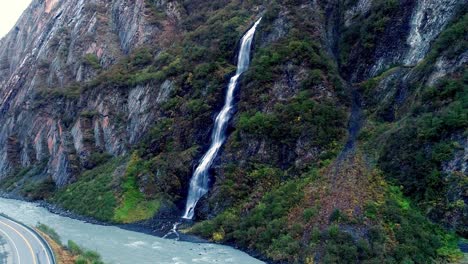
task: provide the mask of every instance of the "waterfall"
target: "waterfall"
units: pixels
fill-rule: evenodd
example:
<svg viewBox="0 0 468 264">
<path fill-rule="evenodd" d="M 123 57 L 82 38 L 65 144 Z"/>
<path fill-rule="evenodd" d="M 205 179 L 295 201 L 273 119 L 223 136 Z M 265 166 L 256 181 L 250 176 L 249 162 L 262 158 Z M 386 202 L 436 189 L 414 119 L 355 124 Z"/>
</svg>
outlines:
<svg viewBox="0 0 468 264">
<path fill-rule="evenodd" d="M 192 177 L 187 200 L 185 212 L 183 218 L 188 219 L 193 219 L 195 208 L 200 198 L 208 192 L 209 184 L 209 176 L 208 172 L 219 150 L 222 146 L 225 140 L 226 128 L 232 114 L 234 99 L 234 93 L 240 76 L 248 69 L 250 61 L 250 54 L 252 41 L 257 27 L 261 20 L 260 18 L 247 33 L 243 36 L 238 56 L 238 61 L 236 74 L 231 78 L 229 83 L 224 106 L 216 118 L 211 138 L 211 143 L 210 147 L 201 160 Z"/>
<path fill-rule="evenodd" d="M 180 236 L 177 230 L 177 229 L 180 224 L 179 222 L 175 222 L 173 225 L 172 229 L 165 235 L 164 234 L 163 238 L 167 238 L 171 235 L 175 235 L 175 239 L 176 241 L 180 240 Z"/>
</svg>

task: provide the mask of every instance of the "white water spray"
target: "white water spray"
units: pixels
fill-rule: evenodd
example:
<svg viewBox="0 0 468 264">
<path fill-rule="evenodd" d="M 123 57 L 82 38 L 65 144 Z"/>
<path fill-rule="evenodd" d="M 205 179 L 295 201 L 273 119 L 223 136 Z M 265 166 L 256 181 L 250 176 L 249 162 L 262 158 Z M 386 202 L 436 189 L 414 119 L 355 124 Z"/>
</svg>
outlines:
<svg viewBox="0 0 468 264">
<path fill-rule="evenodd" d="M 234 93 L 240 76 L 248 69 L 250 62 L 250 54 L 252 41 L 257 27 L 261 20 L 261 17 L 248 32 L 242 37 L 241 46 L 239 51 L 237 69 L 236 75 L 231 78 L 229 83 L 224 106 L 216 118 L 211 140 L 212 140 L 210 148 L 203 157 L 200 163 L 193 174 L 190 185 L 185 212 L 183 218 L 188 219 L 193 219 L 195 208 L 200 198 L 208 192 L 209 182 L 209 176 L 208 172 L 219 150 L 222 146 L 225 140 L 226 128 L 232 114 L 234 99 Z"/>
<path fill-rule="evenodd" d="M 167 238 L 172 235 L 174 235 L 176 241 L 180 240 L 180 236 L 177 230 L 177 229 L 180 224 L 181 223 L 178 222 L 174 223 L 172 229 L 164 236 L 163 237 L 163 238 Z"/>
</svg>

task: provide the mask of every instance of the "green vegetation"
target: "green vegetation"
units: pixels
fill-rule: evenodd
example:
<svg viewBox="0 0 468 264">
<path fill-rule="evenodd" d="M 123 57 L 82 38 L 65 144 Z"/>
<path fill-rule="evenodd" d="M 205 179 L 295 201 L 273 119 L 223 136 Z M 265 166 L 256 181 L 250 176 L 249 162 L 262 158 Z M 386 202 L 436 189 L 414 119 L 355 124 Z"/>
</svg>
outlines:
<svg viewBox="0 0 468 264">
<path fill-rule="evenodd" d="M 429 222 L 423 215 L 410 205 L 410 201 L 404 198 L 398 187 L 389 187 L 386 202 L 382 205 L 376 205 L 378 213 L 376 219 L 380 219 L 380 223 L 385 235 L 381 241 L 382 246 L 378 248 L 386 248 L 383 252 L 388 260 L 398 263 L 410 262 L 419 263 L 425 263 L 429 258 L 433 261 L 439 261 L 442 259 L 459 259 L 461 254 L 457 246 L 453 241 L 456 241 L 456 237 L 452 234 L 447 234 L 438 226 Z M 391 244 L 395 245 L 393 248 L 384 246 Z M 373 210 L 371 205 L 368 210 Z"/>
<path fill-rule="evenodd" d="M 85 165 L 83 166 L 87 169 L 92 169 L 105 163 L 111 159 L 112 157 L 113 156 L 108 153 L 93 152 L 89 157 Z"/>
<path fill-rule="evenodd" d="M 244 113 L 240 116 L 238 127 L 241 130 L 259 137 L 267 138 L 286 144 L 293 144 L 297 141 L 299 137 L 305 134 L 310 135 L 313 145 L 326 146 L 335 144 L 341 140 L 345 133 L 345 126 L 346 116 L 343 110 L 335 107 L 332 103 L 326 102 L 318 103 L 310 98 L 307 92 L 303 92 L 298 97 L 294 98 L 287 104 L 277 104 L 273 113 L 266 114 L 259 112 L 254 114 Z"/>
<path fill-rule="evenodd" d="M 100 62 L 98 57 L 94 54 L 86 54 L 83 58 L 83 64 L 84 64 L 91 67 L 95 70 L 100 70 L 101 68 Z"/>
<path fill-rule="evenodd" d="M 73 241 L 71 240 L 69 240 L 67 244 L 67 247 L 70 252 L 74 255 L 80 255 L 84 252 L 83 251 L 80 246 Z"/>
<path fill-rule="evenodd" d="M 302 201 L 304 196 L 303 189 L 307 182 L 303 180 L 288 182 L 277 189 L 266 194 L 260 203 L 246 215 L 242 217 L 239 211 L 241 208 L 232 209 L 226 211 L 210 221 L 201 222 L 193 227 L 192 232 L 210 238 L 216 238 L 224 242 L 235 242 L 243 247 L 251 247 L 265 254 L 269 257 L 275 260 L 298 260 L 300 247 L 300 242 L 292 238 L 290 233 L 288 221 L 288 213 L 290 209 Z M 302 231 L 300 226 L 293 228 L 298 236 Z M 217 235 L 221 232 L 224 234 L 222 238 Z"/>
<path fill-rule="evenodd" d="M 23 179 L 23 177 L 25 177 L 32 168 L 28 167 L 30 168 L 24 168 L 17 172 L 9 175 L 4 179 L 1 181 L 0 188 L 5 191 L 10 192 L 16 188 L 17 187 L 17 183 Z"/>
<path fill-rule="evenodd" d="M 69 240 L 66 247 L 69 252 L 74 256 L 76 257 L 75 264 L 104 264 L 104 263 L 101 259 L 101 257 L 98 252 L 90 250 L 84 249 L 77 244 L 73 241 Z"/>
<path fill-rule="evenodd" d="M 419 212 L 413 207 L 408 199 L 404 198 L 399 188 L 390 186 L 387 190 L 383 203 L 373 202 L 366 207 L 365 216 L 357 222 L 352 222 L 347 219 L 347 215 L 335 209 L 330 216 L 330 226 L 324 229 L 310 220 L 321 211 L 319 207 L 311 208 L 301 208 L 303 219 L 291 220 L 298 205 L 302 204 L 306 187 L 312 184 L 320 185 L 322 180 L 308 178 L 298 181 L 291 181 L 266 194 L 257 204 L 254 208 L 246 213 L 240 213 L 249 203 L 228 210 L 211 220 L 198 223 L 190 231 L 211 239 L 216 242 L 233 242 L 245 248 L 253 249 L 277 261 L 286 261 L 290 263 L 302 263 L 315 258 L 317 254 L 323 254 L 323 263 L 372 263 L 376 262 L 393 263 L 425 263 L 429 260 L 433 262 L 448 260 L 453 261 L 459 260 L 462 256 L 457 246 L 457 239 L 455 235 L 446 233 L 438 226 L 430 222 Z M 365 233 L 354 233 L 355 228 L 362 228 L 367 225 Z M 309 224 L 314 224 L 313 229 Z"/>
<path fill-rule="evenodd" d="M 47 164 L 45 161 L 44 161 L 33 167 L 28 167 L 16 170 L 9 174 L 6 178 L 1 181 L 0 186 L 0 190 L 7 192 L 17 192 L 26 198 L 34 200 L 41 200 L 50 198 L 54 193 L 56 191 L 56 187 L 55 183 L 51 177 L 46 176 L 36 177 L 41 174 Z"/>
<path fill-rule="evenodd" d="M 66 251 L 73 256 L 74 262 L 76 264 L 104 264 L 99 253 L 94 251 L 85 249 L 79 246 L 78 244 L 71 240 L 68 241 L 67 246 L 63 247 L 60 236 L 57 233 L 54 229 L 44 224 L 38 223 L 36 228 L 48 236 L 60 247 L 62 247 Z M 55 252 L 55 254 L 61 255 L 61 252 Z M 54 252 L 58 250 L 54 247 Z"/>
<path fill-rule="evenodd" d="M 82 117 L 91 119 L 98 115 L 98 112 L 96 111 L 92 111 L 86 110 L 88 111 L 84 111 L 80 113 L 81 118 Z"/>
<path fill-rule="evenodd" d="M 135 154 L 131 158 L 128 165 L 126 174 L 123 180 L 122 187 L 122 196 L 120 206 L 116 208 L 113 219 L 117 222 L 126 223 L 130 223 L 148 219 L 152 217 L 159 209 L 160 205 L 160 201 L 154 200 L 148 201 L 140 191 L 137 184 L 137 178 L 143 173 L 145 173 L 142 160 Z"/>
<path fill-rule="evenodd" d="M 446 59 L 453 59 L 460 55 L 468 49 L 468 41 L 466 37 L 468 29 L 468 14 L 466 14 L 466 7 L 463 7 L 459 12 L 459 18 L 440 34 L 434 43 L 432 44 L 430 53 L 426 57 L 424 61 L 417 66 L 421 73 L 421 74 L 425 74 L 429 73 L 437 58 L 442 54 L 448 58 Z"/>
<path fill-rule="evenodd" d="M 379 0 L 373 2 L 369 14 L 363 14 L 356 18 L 354 23 L 350 27 L 343 30 L 340 42 L 340 65 L 344 67 L 350 66 L 353 62 L 350 62 L 350 54 L 355 50 L 360 50 L 360 56 L 362 57 L 371 56 L 376 47 L 377 41 L 383 34 L 389 24 L 396 16 L 400 8 L 401 2 L 396 0 Z"/>
<path fill-rule="evenodd" d="M 62 244 L 61 239 L 57 232 L 52 228 L 44 224 L 40 223 L 39 222 L 36 226 L 37 229 L 41 231 L 47 235 L 53 240 L 60 245 Z"/>
<path fill-rule="evenodd" d="M 269 87 L 283 72 L 286 63 L 307 68 L 306 77 L 302 82 L 301 87 L 304 90 L 313 90 L 317 85 L 322 84 L 326 81 L 331 82 L 334 91 L 340 99 L 344 99 L 345 94 L 335 64 L 323 50 L 318 42 L 309 38 L 297 30 L 292 30 L 290 34 L 284 40 L 274 43 L 258 50 L 256 55 L 252 60 L 251 68 L 246 74 L 246 82 L 250 82 L 252 86 L 257 88 L 253 91 L 253 97 L 261 93 L 265 92 L 265 88 Z"/>
<path fill-rule="evenodd" d="M 161 21 L 165 18 L 165 14 L 164 11 L 159 8 L 157 8 L 156 1 L 157 0 L 145 0 L 145 7 L 147 11 L 148 13 L 149 11 L 148 19 L 151 24 L 154 24 L 159 26 Z"/>
<path fill-rule="evenodd" d="M 117 206 L 117 202 L 114 192 L 114 186 L 117 179 L 113 178 L 119 176 L 115 174 L 117 167 L 121 165 L 125 160 L 121 158 L 117 159 L 113 159 L 106 163 L 92 170 L 87 171 L 81 175 L 77 182 L 70 185 L 58 191 L 51 200 L 51 201 L 60 205 L 67 209 L 79 214 L 93 217 L 99 220 L 106 221 L 112 220 L 114 216 L 114 211 Z"/>
<path fill-rule="evenodd" d="M 154 190 L 155 182 L 154 178 L 147 179 L 146 185 L 143 188 L 142 177 L 149 175 L 153 177 L 151 172 L 146 168 L 151 164 L 140 159 L 135 153 L 125 167 L 126 158 L 113 158 L 103 164 L 84 172 L 76 182 L 60 190 L 52 197 L 51 201 L 58 204 L 67 209 L 79 214 L 93 217 L 99 220 L 118 223 L 131 223 L 143 220 L 149 219 L 157 213 L 162 202 L 168 202 L 160 196 L 158 190 Z M 144 193 L 139 190 L 145 189 Z M 80 200 L 75 198 L 80 196 Z"/>
<path fill-rule="evenodd" d="M 455 153 L 461 151 L 460 143 L 466 135 L 468 115 L 468 73 L 466 67 L 449 75 L 431 86 L 423 85 L 434 68 L 435 62 L 442 56 L 446 59 L 455 59 L 466 50 L 467 42 L 466 35 L 468 16 L 462 7 L 454 21 L 435 40 L 427 57 L 415 67 L 407 88 L 403 88 L 397 75 L 408 70 L 400 68 L 394 68 L 361 84 L 361 89 L 364 93 L 370 119 L 360 136 L 367 152 L 371 153 L 388 181 L 403 188 L 403 193 L 412 199 L 420 209 L 424 210 L 428 217 L 463 236 L 468 233 L 465 227 L 466 217 L 466 206 L 458 191 L 465 188 L 468 180 L 462 173 L 443 170 L 443 164 L 452 159 Z M 405 89 L 406 98 L 402 102 L 390 98 L 394 92 L 399 93 L 398 89 Z M 383 94 L 375 89 L 382 80 L 386 80 L 385 86 L 391 93 Z M 387 111 L 392 113 L 393 118 L 382 118 Z"/>
<path fill-rule="evenodd" d="M 148 65 L 152 63 L 153 59 L 153 56 L 150 51 L 146 48 L 142 48 L 137 50 L 130 56 L 130 62 L 132 66 L 137 67 L 143 67 Z"/>
<path fill-rule="evenodd" d="M 234 243 L 242 248 L 251 249 L 275 261 L 291 263 L 312 263 L 317 258 L 326 263 L 421 263 L 456 261 L 461 256 L 456 247 L 457 236 L 429 221 L 420 211 L 448 217 L 441 223 L 450 227 L 450 214 L 465 210 L 464 197 L 445 195 L 455 185 L 460 194 L 468 181 L 464 175 L 447 175 L 441 168 L 459 149 L 460 134 L 465 137 L 468 117 L 467 72 L 457 72 L 432 87 L 425 87 L 427 74 L 438 56 L 444 54 L 451 60 L 466 50 L 466 16 L 461 16 L 433 43 L 433 50 L 412 80 L 408 92 L 411 102 L 389 123 L 382 121 L 381 110 L 395 103 L 375 95 L 382 81 L 407 68 L 393 67 L 377 77 L 361 83 L 365 112 L 370 118 L 359 138 L 366 161 L 345 168 L 337 157 L 345 142 L 350 101 L 349 90 L 342 79 L 348 68 L 369 64 L 378 43 L 392 21 L 397 20 L 402 4 L 398 1 L 375 0 L 369 13 L 355 18 L 356 23 L 342 31 L 342 38 L 337 46 L 338 62 L 331 59 L 327 48 L 321 41 L 323 14 L 310 8 L 310 1 L 294 0 L 260 1 L 183 1 L 179 4 L 191 12 L 183 13 L 175 31 L 166 27 L 168 16 L 161 1 L 145 0 L 145 18 L 161 30 L 161 42 L 134 50 L 108 69 L 102 69 L 98 57 L 89 53 L 81 62 L 97 71 L 98 77 L 87 83 L 74 84 L 58 89 L 41 88 L 35 96 L 35 106 L 40 107 L 55 102 L 75 102 L 83 95 L 98 93 L 120 93 L 124 99 L 137 84 L 155 88 L 171 81 L 170 95 L 152 109 L 156 114 L 150 118 L 153 125 L 134 146 L 129 146 L 130 157 L 117 158 L 97 149 L 83 160 L 83 171 L 72 184 L 57 191 L 49 178 L 41 182 L 27 181 L 22 185 L 24 193 L 33 199 L 45 198 L 75 213 L 114 223 L 135 223 L 156 217 L 162 208 L 170 210 L 185 199 L 191 173 L 209 139 L 214 113 L 220 108 L 226 83 L 235 70 L 234 64 L 239 38 L 256 18 L 251 15 L 259 3 L 266 3 L 262 22 L 256 35 L 251 67 L 241 78 L 238 107 L 223 154 L 212 173 L 213 187 L 197 217 L 201 220 L 189 231 L 220 243 Z M 381 187 L 378 194 L 355 202 L 357 196 L 343 196 L 353 183 L 354 192 L 371 193 L 373 186 L 362 186 L 355 182 L 367 178 Z M 100 263 L 99 257 L 69 241 L 68 248 L 77 257 L 77 263 Z M 66 128 L 74 122 L 77 114 L 84 120 L 95 120 L 100 117 L 97 112 L 80 108 L 62 120 Z M 7 190 L 17 190 L 17 182 L 34 174 L 34 167 L 13 174 L 2 183 Z M 111 122 L 119 132 L 127 129 L 128 112 L 122 110 L 112 114 Z M 363 205 L 346 210 L 329 201 Z M 368 176 L 366 170 L 382 171 L 385 180 Z M 357 179 L 345 178 L 339 169 L 357 174 Z M 466 236 L 466 226 L 454 231 Z M 353 5 L 357 1 L 349 0 L 344 5 Z M 84 143 L 93 143 L 90 137 Z"/>
<path fill-rule="evenodd" d="M 447 211 L 459 210 L 447 208 L 458 208 L 453 206 L 459 199 L 449 200 L 444 199 L 450 185 L 456 185 L 466 183 L 466 177 L 452 177 L 441 170 L 442 163 L 451 159 L 455 151 L 459 150 L 458 143 L 449 136 L 455 133 L 463 134 L 468 124 L 468 94 L 466 89 L 468 82 L 468 71 L 465 70 L 464 74 L 443 80 L 433 87 L 426 87 L 422 89 L 420 100 L 414 107 L 411 116 L 399 122 L 399 129 L 391 132 L 386 140 L 379 163 L 379 165 L 385 173 L 388 179 L 404 187 L 404 193 L 415 199 L 424 208 L 443 208 Z M 458 230 L 462 233 L 466 231 Z"/>
<path fill-rule="evenodd" d="M 413 77 L 409 82 L 406 102 L 399 104 L 390 100 L 382 103 L 378 98 L 370 98 L 376 95 L 375 87 L 385 78 L 395 72 L 393 69 L 376 78 L 369 80 L 362 84 L 362 90 L 368 95 L 368 110 L 371 117 L 360 137 L 364 144 L 366 151 L 370 152 L 377 160 L 377 165 L 383 172 L 387 180 L 397 186 L 402 186 L 402 192 L 413 200 L 419 208 L 424 211 L 430 219 L 466 237 L 467 231 L 465 227 L 466 217 L 464 213 L 466 206 L 459 191 L 465 188 L 468 180 L 462 173 L 443 170 L 443 164 L 452 159 L 455 153 L 461 151 L 460 141 L 466 136 L 466 128 L 468 124 L 468 96 L 467 92 L 468 82 L 468 72 L 466 67 L 449 75 L 431 86 L 421 85 L 427 81 L 427 76 L 432 71 L 435 61 L 441 56 L 451 59 L 456 59 L 466 48 L 466 30 L 467 16 L 463 13 L 444 31 L 432 45 L 432 49 L 424 61 L 415 67 Z M 381 117 L 382 108 L 388 108 L 395 112 L 395 119 L 390 122 L 384 122 Z M 393 88 L 399 85 L 390 83 L 386 86 Z M 452 238 L 450 244 L 457 239 Z M 439 248 L 439 253 L 445 251 Z M 440 239 L 447 243 L 447 239 Z"/>
<path fill-rule="evenodd" d="M 60 99 L 65 99 L 69 100 L 78 99 L 80 96 L 82 92 L 82 86 L 76 83 L 63 88 L 45 88 L 38 91 L 35 98 L 35 106 L 38 107 L 42 106 L 46 103 L 53 100 Z"/>
</svg>

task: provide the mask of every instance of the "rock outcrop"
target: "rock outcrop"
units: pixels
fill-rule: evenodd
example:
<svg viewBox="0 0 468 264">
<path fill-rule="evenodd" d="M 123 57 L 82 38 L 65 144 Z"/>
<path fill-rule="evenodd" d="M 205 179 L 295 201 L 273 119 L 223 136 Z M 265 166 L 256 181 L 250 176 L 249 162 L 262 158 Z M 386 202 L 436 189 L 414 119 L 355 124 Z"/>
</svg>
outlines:
<svg viewBox="0 0 468 264">
<path fill-rule="evenodd" d="M 170 79 L 162 87 L 144 86 L 137 86 L 127 94 L 117 94 L 109 91 L 105 92 L 80 93 L 78 86 L 72 86 L 77 82 L 81 83 L 91 80 L 102 70 L 108 68 L 124 55 L 137 48 L 156 41 L 164 35 L 162 27 L 148 20 L 146 14 L 150 8 L 143 0 L 133 1 L 55 1 L 34 1 L 21 17 L 16 25 L 7 36 L 2 39 L 0 50 L 1 65 L 0 74 L 0 121 L 1 125 L 0 132 L 0 179 L 20 166 L 31 166 L 40 161 L 48 160 L 47 170 L 60 186 L 72 181 L 91 152 L 97 149 L 116 155 L 126 154 L 129 145 L 138 141 L 154 119 L 155 114 L 149 111 L 166 99 L 171 86 Z M 177 23 L 178 6 L 160 0 L 158 5 L 162 7 L 168 5 L 167 11 L 171 17 L 166 26 Z M 128 113 L 128 125 L 125 120 L 120 120 L 119 113 Z M 82 114 L 90 115 L 83 119 Z M 15 143 L 13 148 L 12 137 Z"/>
<path fill-rule="evenodd" d="M 222 106 L 226 84 L 234 71 L 239 37 L 262 16 L 253 44 L 251 66 L 240 78 L 233 117 L 227 128 L 227 140 L 211 166 L 209 191 L 198 204 L 196 219 L 206 220 L 197 231 L 203 235 L 258 250 L 269 258 L 294 263 L 306 263 L 323 260 L 330 241 L 336 238 L 336 254 L 371 250 L 377 255 L 362 257 L 382 261 L 384 252 L 395 262 L 438 257 L 448 252 L 434 243 L 416 244 L 446 234 L 434 231 L 426 216 L 446 227 L 462 234 L 466 234 L 466 131 L 466 108 L 462 94 L 466 86 L 466 0 L 321 0 L 234 1 L 222 0 L 39 0 L 33 2 L 10 32 L 0 40 L 0 189 L 9 184 L 10 191 L 46 192 L 51 199 L 67 209 L 105 221 L 138 222 L 151 226 L 173 226 L 159 219 L 177 218 L 183 208 L 191 175 L 208 144 L 215 116 Z M 398 246 L 411 249 L 404 259 L 398 259 Z M 412 208 L 405 195 L 427 211 Z M 27 197 L 45 198 L 35 193 Z"/>
</svg>

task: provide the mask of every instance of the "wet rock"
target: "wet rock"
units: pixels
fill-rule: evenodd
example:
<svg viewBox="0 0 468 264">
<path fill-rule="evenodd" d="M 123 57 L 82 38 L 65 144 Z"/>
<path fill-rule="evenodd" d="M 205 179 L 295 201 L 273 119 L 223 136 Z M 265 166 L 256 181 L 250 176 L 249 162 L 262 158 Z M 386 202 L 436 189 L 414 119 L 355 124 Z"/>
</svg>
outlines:
<svg viewBox="0 0 468 264">
<path fill-rule="evenodd" d="M 463 0 L 419 0 L 413 12 L 410 24 L 411 28 L 407 38 L 407 43 L 409 47 L 403 61 L 405 65 L 414 65 L 422 60 L 429 50 L 430 44 L 440 33 L 450 21 L 456 11 L 458 6 L 464 2 Z"/>
<path fill-rule="evenodd" d="M 443 56 L 443 57 L 438 58 L 435 64 L 435 68 L 428 78 L 427 85 L 431 86 L 435 85 L 437 81 L 444 77 L 453 73 L 468 63 L 468 51 L 462 54 L 456 58 L 454 59 L 449 59 Z"/>
<path fill-rule="evenodd" d="M 362 14 L 366 14 L 370 9 L 372 4 L 372 0 L 360 0 L 350 9 L 345 11 L 345 15 L 344 18 L 345 22 L 345 26 L 349 27 L 352 23 L 354 18 L 358 15 Z"/>
</svg>

